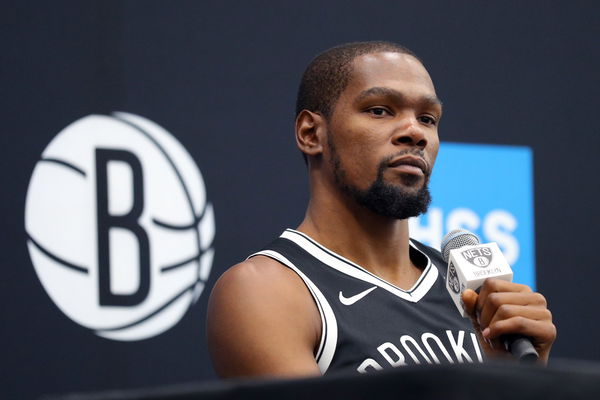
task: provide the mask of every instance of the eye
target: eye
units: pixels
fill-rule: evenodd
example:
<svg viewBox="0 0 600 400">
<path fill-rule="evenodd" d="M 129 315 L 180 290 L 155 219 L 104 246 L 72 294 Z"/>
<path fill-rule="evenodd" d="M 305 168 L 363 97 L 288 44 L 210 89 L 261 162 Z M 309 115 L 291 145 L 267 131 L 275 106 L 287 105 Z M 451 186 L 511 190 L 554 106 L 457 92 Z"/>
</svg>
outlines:
<svg viewBox="0 0 600 400">
<path fill-rule="evenodd" d="M 383 107 L 374 107 L 367 109 L 366 112 L 378 117 L 386 116 L 387 115 L 391 115 L 391 112 L 387 109 Z"/>
<path fill-rule="evenodd" d="M 437 123 L 436 119 L 428 115 L 424 115 L 417 118 L 423 123 L 429 125 L 436 125 Z"/>
</svg>

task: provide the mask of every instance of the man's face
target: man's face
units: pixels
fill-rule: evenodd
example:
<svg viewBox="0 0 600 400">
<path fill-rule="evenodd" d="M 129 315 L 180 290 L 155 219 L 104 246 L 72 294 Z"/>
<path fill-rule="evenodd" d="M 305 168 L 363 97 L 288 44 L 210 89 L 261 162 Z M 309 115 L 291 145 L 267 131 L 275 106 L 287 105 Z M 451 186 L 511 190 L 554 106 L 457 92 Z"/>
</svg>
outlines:
<svg viewBox="0 0 600 400">
<path fill-rule="evenodd" d="M 439 145 L 437 130 L 442 110 L 430 77 L 420 62 L 410 55 L 388 52 L 361 55 L 352 62 L 353 69 L 347 86 L 340 96 L 334 107 L 329 121 L 327 155 L 335 182 L 342 191 L 377 214 L 400 219 L 418 215 L 426 211 L 431 198 L 427 186 Z"/>
</svg>

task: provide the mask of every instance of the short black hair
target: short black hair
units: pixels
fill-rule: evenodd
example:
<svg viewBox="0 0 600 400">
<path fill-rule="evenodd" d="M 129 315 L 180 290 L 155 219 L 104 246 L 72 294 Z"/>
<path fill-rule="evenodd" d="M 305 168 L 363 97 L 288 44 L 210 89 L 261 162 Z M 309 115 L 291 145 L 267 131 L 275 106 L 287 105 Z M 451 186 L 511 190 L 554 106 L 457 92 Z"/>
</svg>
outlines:
<svg viewBox="0 0 600 400">
<path fill-rule="evenodd" d="M 411 50 L 395 43 L 384 41 L 367 41 L 365 42 L 354 42 L 340 45 L 329 49 L 317 55 L 307 67 L 302 77 L 297 96 L 296 109 L 296 118 L 303 109 L 320 113 L 328 119 L 340 95 L 346 87 L 351 73 L 351 64 L 354 59 L 362 55 L 380 52 L 392 52 L 410 55 L 421 61 Z"/>
</svg>

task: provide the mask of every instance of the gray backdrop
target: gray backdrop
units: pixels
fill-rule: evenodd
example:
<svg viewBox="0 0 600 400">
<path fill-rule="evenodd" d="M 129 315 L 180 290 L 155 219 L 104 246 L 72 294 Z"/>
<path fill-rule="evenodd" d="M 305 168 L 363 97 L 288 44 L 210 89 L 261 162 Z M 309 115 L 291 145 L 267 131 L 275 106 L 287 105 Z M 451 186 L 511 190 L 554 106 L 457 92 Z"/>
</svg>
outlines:
<svg viewBox="0 0 600 400">
<path fill-rule="evenodd" d="M 538 289 L 547 297 L 559 332 L 553 355 L 600 361 L 597 283 L 600 273 L 593 253 L 597 243 L 598 156 L 600 133 L 596 122 L 598 102 L 598 2 L 588 1 L 503 1 L 493 2 L 459 1 L 420 2 L 396 1 L 100 1 L 2 2 L 0 14 L 2 133 L 0 137 L 3 229 L 0 234 L 2 317 L 2 390 L 8 398 L 31 398 L 46 393 L 134 387 L 214 379 L 205 344 L 204 323 L 208 289 L 225 269 L 265 244 L 286 227 L 296 227 L 302 218 L 307 198 L 305 167 L 295 147 L 292 132 L 296 87 L 304 67 L 317 52 L 342 42 L 380 39 L 400 42 L 418 53 L 428 68 L 446 108 L 439 135 L 444 141 L 525 145 L 533 148 L 535 176 L 536 259 Z M 167 128 L 188 149 L 202 172 L 216 216 L 215 258 L 207 289 L 177 325 L 162 335 L 136 342 L 118 342 L 101 338 L 71 321 L 53 304 L 36 276 L 27 251 L 23 215 L 28 182 L 43 149 L 62 128 L 86 115 L 117 110 L 140 114 Z"/>
</svg>

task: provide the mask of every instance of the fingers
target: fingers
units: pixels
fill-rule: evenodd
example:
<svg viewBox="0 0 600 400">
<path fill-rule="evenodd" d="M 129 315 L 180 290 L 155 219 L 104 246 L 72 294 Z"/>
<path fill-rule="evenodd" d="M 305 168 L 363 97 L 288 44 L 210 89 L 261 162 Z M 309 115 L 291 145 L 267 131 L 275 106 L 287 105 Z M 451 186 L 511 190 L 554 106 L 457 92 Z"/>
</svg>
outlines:
<svg viewBox="0 0 600 400">
<path fill-rule="evenodd" d="M 494 293 L 502 292 L 521 293 L 532 293 L 532 290 L 528 286 L 511 282 L 506 281 L 497 279 L 486 279 L 479 292 L 479 298 L 478 302 L 483 304 L 487 301 L 487 297 Z"/>
<path fill-rule="evenodd" d="M 473 318 L 476 318 L 476 305 L 478 297 L 477 293 L 471 289 L 467 289 L 463 291 L 462 296 L 463 306 L 466 313 Z"/>
<path fill-rule="evenodd" d="M 509 304 L 526 305 L 531 299 L 528 295 L 532 293 L 531 289 L 527 286 L 497 279 L 487 279 L 479 290 L 479 294 L 475 308 L 477 318 L 482 328 L 487 327 L 497 309 L 504 304 Z"/>
<path fill-rule="evenodd" d="M 500 337 L 505 335 L 516 334 L 530 337 L 540 354 L 540 360 L 546 361 L 552 344 L 556 336 L 556 329 L 552 322 L 552 314 L 547 308 L 546 299 L 541 294 L 532 292 L 528 286 L 495 279 L 489 279 L 484 282 L 478 294 L 470 290 L 465 290 L 462 297 L 465 310 L 471 317 L 475 328 L 480 331 L 487 344 L 493 350 L 502 350 Z"/>
<path fill-rule="evenodd" d="M 495 322 L 483 330 L 482 334 L 485 338 L 490 340 L 497 339 L 504 335 L 513 334 L 518 334 L 529 337 L 534 339 L 534 342 L 539 344 L 552 343 L 556 335 L 556 328 L 549 320 L 536 320 L 520 316 L 516 316 L 511 318 Z"/>
<path fill-rule="evenodd" d="M 548 322 L 553 320 L 551 313 L 548 309 L 510 304 L 505 304 L 498 308 L 496 313 L 488 324 L 485 325 L 484 330 L 489 332 L 484 332 L 485 338 L 494 338 L 505 333 L 524 333 L 523 331 L 529 329 L 525 326 L 528 321 Z"/>
<path fill-rule="evenodd" d="M 502 292 L 489 293 L 483 304 L 482 296 L 479 297 L 476 307 L 477 309 L 478 321 L 483 328 L 489 326 L 494 320 L 509 318 L 516 315 L 531 316 L 534 320 L 534 313 L 541 311 L 547 311 L 545 298 L 540 293 L 526 292 Z"/>
</svg>

